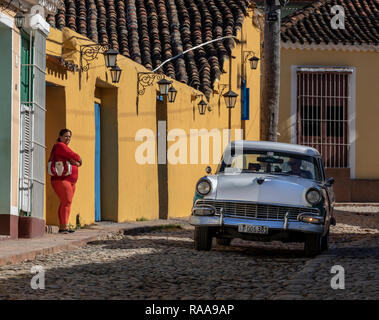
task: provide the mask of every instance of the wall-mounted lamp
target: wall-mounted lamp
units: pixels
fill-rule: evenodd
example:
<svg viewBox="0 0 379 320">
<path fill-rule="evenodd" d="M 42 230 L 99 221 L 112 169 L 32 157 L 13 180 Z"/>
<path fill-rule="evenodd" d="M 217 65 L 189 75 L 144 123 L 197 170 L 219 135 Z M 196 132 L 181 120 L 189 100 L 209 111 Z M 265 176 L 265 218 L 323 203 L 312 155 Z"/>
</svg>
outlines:
<svg viewBox="0 0 379 320">
<path fill-rule="evenodd" d="M 105 64 L 108 69 L 110 69 L 112 83 L 119 83 L 122 71 L 120 67 L 117 64 L 117 58 L 118 52 L 115 50 L 110 48 L 108 44 L 104 45 L 98 44 L 90 44 L 86 45 L 80 45 L 80 66 L 79 70 L 80 84 L 81 82 L 81 72 L 88 72 L 91 61 L 97 59 L 99 53 L 103 54 L 105 59 Z"/>
<path fill-rule="evenodd" d="M 172 84 L 168 90 L 168 101 L 171 103 L 175 102 L 176 97 L 177 93 L 177 91 L 174 87 Z"/>
<path fill-rule="evenodd" d="M 159 88 L 159 92 L 161 96 L 167 96 L 170 103 L 174 103 L 177 95 L 177 90 L 173 87 L 172 82 L 164 78 L 164 75 L 162 74 L 151 72 L 137 72 L 137 98 L 136 102 L 137 108 L 137 115 L 138 113 L 139 96 L 145 94 L 145 89 L 153 84 L 155 79 L 159 80 L 157 83 Z"/>
<path fill-rule="evenodd" d="M 159 89 L 160 95 L 165 96 L 169 95 L 168 94 L 169 88 L 172 82 L 167 80 L 167 79 L 164 78 L 160 80 L 157 83 L 159 87 Z"/>
<path fill-rule="evenodd" d="M 89 63 L 97 58 L 99 53 L 103 54 L 105 59 L 105 64 L 107 68 L 115 68 L 116 64 L 117 56 L 118 52 L 110 48 L 108 44 L 104 45 L 98 44 L 89 44 L 80 46 L 80 70 L 87 72 L 89 69 Z"/>
<path fill-rule="evenodd" d="M 208 104 L 207 103 L 204 99 L 204 98 L 203 94 L 199 94 L 193 93 L 192 97 L 194 97 L 194 101 L 195 100 L 200 97 L 201 97 L 201 99 L 199 103 L 197 104 L 199 112 L 200 115 L 204 115 L 206 112 L 207 108 L 207 106 L 209 111 L 211 111 L 211 109 L 209 110 Z"/>
<path fill-rule="evenodd" d="M 256 70 L 257 68 L 258 63 L 259 59 L 258 57 L 254 56 L 253 57 L 249 59 L 250 64 L 250 68 L 253 70 Z"/>
<path fill-rule="evenodd" d="M 230 108 L 234 108 L 237 100 L 238 94 L 237 94 L 231 90 L 228 91 L 228 92 L 223 95 L 224 99 L 225 99 L 226 107 L 232 109 Z"/>
<path fill-rule="evenodd" d="M 24 27 L 25 23 L 25 18 L 24 14 L 19 11 L 15 16 L 14 18 L 15 24 L 17 28 L 22 29 Z"/>
<path fill-rule="evenodd" d="M 117 65 L 113 67 L 110 70 L 112 81 L 112 83 L 118 83 L 120 80 L 121 75 L 122 71 Z"/>
<path fill-rule="evenodd" d="M 207 103 L 205 102 L 203 98 L 202 98 L 200 102 L 198 104 L 199 113 L 202 115 L 204 115 L 206 111 L 207 107 Z"/>
<path fill-rule="evenodd" d="M 113 68 L 117 66 L 117 58 L 118 52 L 115 50 L 111 48 L 110 48 L 103 53 L 105 58 L 105 64 L 107 68 Z"/>
<path fill-rule="evenodd" d="M 248 57 L 252 56 L 249 60 L 248 58 L 250 65 L 250 69 L 254 70 L 257 69 L 258 63 L 260 59 L 257 57 L 256 56 L 254 51 L 245 51 L 243 52 L 244 56 L 244 60 L 243 58 L 244 64 L 245 64 L 247 60 Z"/>
</svg>

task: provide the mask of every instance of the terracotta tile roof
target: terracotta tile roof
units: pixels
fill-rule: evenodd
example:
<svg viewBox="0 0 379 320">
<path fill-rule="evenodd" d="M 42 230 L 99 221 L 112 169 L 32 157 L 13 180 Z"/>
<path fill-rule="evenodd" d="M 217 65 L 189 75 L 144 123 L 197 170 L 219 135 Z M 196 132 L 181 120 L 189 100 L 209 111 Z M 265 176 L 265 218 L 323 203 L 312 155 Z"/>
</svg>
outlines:
<svg viewBox="0 0 379 320">
<path fill-rule="evenodd" d="M 154 69 L 167 59 L 204 42 L 228 35 L 236 35 L 237 30 L 241 28 L 250 0 L 65 0 L 64 5 L 55 16 L 49 15 L 46 20 L 54 27 L 60 29 L 68 27 L 98 43 L 108 44 L 125 56 L 143 65 L 150 70 Z M 230 38 L 203 47 L 164 65 L 163 71 L 166 75 L 200 90 L 209 98 L 214 81 L 222 73 L 224 60 L 234 45 L 234 41 Z"/>
<path fill-rule="evenodd" d="M 281 33 L 282 42 L 287 43 L 312 44 L 329 44 L 360 45 L 373 45 L 377 46 L 379 43 L 379 0 L 324 0 L 322 1 L 317 1 L 294 13 L 288 16 L 282 20 Z M 333 29 L 331 25 L 331 19 L 335 16 L 331 12 L 331 8 L 335 5 L 339 5 L 344 7 L 345 13 L 345 29 Z"/>
</svg>

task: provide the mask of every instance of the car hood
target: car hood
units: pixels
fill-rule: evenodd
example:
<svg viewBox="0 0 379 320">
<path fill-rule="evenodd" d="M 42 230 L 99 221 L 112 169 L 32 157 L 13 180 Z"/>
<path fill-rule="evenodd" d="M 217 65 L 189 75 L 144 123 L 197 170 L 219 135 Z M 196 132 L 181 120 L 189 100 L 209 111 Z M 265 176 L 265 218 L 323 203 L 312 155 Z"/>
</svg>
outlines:
<svg viewBox="0 0 379 320">
<path fill-rule="evenodd" d="M 221 174 L 217 175 L 217 185 L 216 192 L 214 195 L 216 199 L 223 200 L 246 201 L 281 204 L 305 206 L 310 206 L 305 197 L 307 190 L 312 187 L 317 187 L 314 181 L 296 176 L 264 174 L 244 173 L 232 175 Z M 260 179 L 262 183 L 257 183 Z"/>
</svg>

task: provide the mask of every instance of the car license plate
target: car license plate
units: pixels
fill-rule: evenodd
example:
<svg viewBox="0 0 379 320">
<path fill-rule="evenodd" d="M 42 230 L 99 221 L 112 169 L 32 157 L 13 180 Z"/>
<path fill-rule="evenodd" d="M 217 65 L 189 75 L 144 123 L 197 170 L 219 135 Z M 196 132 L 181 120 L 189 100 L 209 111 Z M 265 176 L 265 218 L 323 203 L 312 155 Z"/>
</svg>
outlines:
<svg viewBox="0 0 379 320">
<path fill-rule="evenodd" d="M 238 232 L 248 233 L 263 234 L 268 234 L 268 227 L 266 226 L 257 226 L 245 224 L 239 224 L 238 227 Z"/>
</svg>

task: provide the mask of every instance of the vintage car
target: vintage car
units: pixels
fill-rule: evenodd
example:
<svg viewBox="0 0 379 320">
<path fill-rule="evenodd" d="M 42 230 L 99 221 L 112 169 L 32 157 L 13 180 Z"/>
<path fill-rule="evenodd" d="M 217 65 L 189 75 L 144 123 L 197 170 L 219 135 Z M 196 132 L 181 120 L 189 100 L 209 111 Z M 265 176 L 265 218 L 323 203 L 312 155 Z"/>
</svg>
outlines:
<svg viewBox="0 0 379 320">
<path fill-rule="evenodd" d="M 190 224 L 195 226 L 194 237 L 196 250 L 210 250 L 214 236 L 219 245 L 230 245 L 232 238 L 241 238 L 246 240 L 261 241 L 304 242 L 304 248 L 306 256 L 313 256 L 328 248 L 329 236 L 329 226 L 337 224 L 333 215 L 334 195 L 333 188 L 334 178 L 327 179 L 320 154 L 316 149 L 310 147 L 292 144 L 258 141 L 248 141 L 242 140 L 229 143 L 224 152 L 216 173 L 212 174 L 209 165 L 206 170 L 208 175 L 203 177 L 197 182 L 190 220 Z"/>
</svg>

